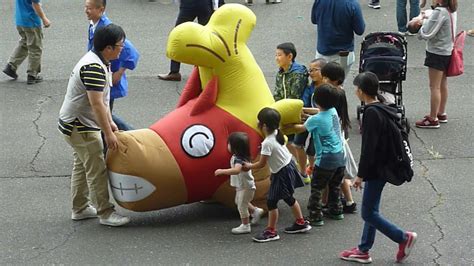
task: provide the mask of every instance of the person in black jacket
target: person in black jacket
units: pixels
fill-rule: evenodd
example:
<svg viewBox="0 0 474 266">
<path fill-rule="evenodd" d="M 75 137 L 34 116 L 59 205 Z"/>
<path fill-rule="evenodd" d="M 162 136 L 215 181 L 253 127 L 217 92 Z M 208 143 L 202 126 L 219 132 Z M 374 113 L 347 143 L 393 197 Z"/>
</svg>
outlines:
<svg viewBox="0 0 474 266">
<path fill-rule="evenodd" d="M 376 75 L 370 72 L 359 73 L 354 82 L 357 97 L 366 104 L 363 116 L 362 129 L 362 145 L 358 173 L 353 185 L 356 190 L 362 189 L 362 180 L 365 184 L 364 187 L 361 211 L 361 215 L 364 222 L 363 234 L 359 246 L 340 253 L 340 259 L 369 264 L 372 260 L 368 252 L 373 246 L 377 229 L 393 241 L 399 244 L 399 248 L 396 257 L 396 262 L 402 262 L 407 258 L 417 239 L 417 234 L 414 232 L 404 231 L 381 215 L 379 210 L 382 191 L 386 183 L 383 177 L 379 176 L 380 168 L 385 166 L 387 155 L 395 151 L 390 151 L 388 143 L 391 141 L 388 137 L 387 130 L 389 130 L 388 123 L 389 116 L 397 117 L 396 109 L 379 102 L 379 97 L 378 93 L 379 85 L 379 81 Z"/>
<path fill-rule="evenodd" d="M 180 0 L 179 8 L 179 12 L 176 23 L 176 26 L 185 22 L 193 21 L 197 18 L 198 23 L 205 26 L 208 22 L 213 12 L 216 7 L 216 3 L 219 7 L 224 4 L 224 0 Z M 162 80 L 173 81 L 181 81 L 180 67 L 180 63 L 171 59 L 170 72 L 167 74 L 158 74 L 158 78 Z"/>
</svg>

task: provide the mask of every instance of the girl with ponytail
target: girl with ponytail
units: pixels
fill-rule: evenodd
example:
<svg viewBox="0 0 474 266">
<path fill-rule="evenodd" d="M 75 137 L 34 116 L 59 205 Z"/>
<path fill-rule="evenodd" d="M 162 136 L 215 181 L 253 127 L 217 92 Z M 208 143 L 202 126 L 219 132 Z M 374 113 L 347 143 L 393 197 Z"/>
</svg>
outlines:
<svg viewBox="0 0 474 266">
<path fill-rule="evenodd" d="M 295 188 L 304 186 L 303 182 L 295 163 L 292 159 L 292 156 L 285 145 L 285 139 L 279 128 L 281 116 L 275 109 L 269 108 L 263 108 L 258 114 L 258 127 L 265 137 L 261 147 L 260 160 L 252 164 L 246 162 L 245 167 L 251 169 L 258 169 L 263 167 L 268 163 L 271 173 L 271 183 L 267 198 L 267 204 L 269 212 L 269 216 L 267 228 L 252 239 L 257 242 L 266 242 L 280 239 L 276 229 L 277 220 L 279 215 L 277 205 L 279 200 L 284 200 L 291 208 L 294 216 L 296 220 L 293 225 L 285 228 L 285 233 L 301 233 L 309 231 L 311 227 L 308 222 L 304 220 L 300 206 L 298 202 L 293 196 Z"/>
</svg>

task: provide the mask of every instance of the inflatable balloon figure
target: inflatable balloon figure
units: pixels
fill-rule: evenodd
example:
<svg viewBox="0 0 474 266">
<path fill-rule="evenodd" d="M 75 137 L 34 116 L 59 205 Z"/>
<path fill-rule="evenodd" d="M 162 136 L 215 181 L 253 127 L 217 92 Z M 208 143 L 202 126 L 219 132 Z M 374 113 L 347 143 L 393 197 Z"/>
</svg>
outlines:
<svg viewBox="0 0 474 266">
<path fill-rule="evenodd" d="M 150 211 L 209 199 L 213 199 L 229 206 L 234 206 L 235 189 L 229 186 L 229 176 L 214 177 L 214 171 L 218 168 L 228 168 L 231 154 L 227 151 L 227 139 L 230 133 L 237 131 L 246 132 L 250 139 L 251 155 L 254 160 L 258 155 L 262 136 L 257 127 L 257 114 L 264 107 L 271 106 L 280 111 L 283 123 L 295 123 L 300 121 L 302 102 L 298 100 L 285 100 L 275 103 L 263 74 L 246 44 L 257 19 L 251 10 L 241 4 L 226 4 L 215 12 L 206 26 L 191 22 L 182 24 L 173 29 L 169 36 L 167 47 L 167 56 L 174 60 L 196 66 L 189 78 L 181 95 L 176 108 L 149 128 L 117 133 L 120 148 L 107 154 L 107 160 L 113 197 L 122 207 L 135 211 Z M 254 171 L 257 189 L 253 203 L 265 208 L 265 199 L 270 184 L 268 167 L 260 171 Z"/>
</svg>

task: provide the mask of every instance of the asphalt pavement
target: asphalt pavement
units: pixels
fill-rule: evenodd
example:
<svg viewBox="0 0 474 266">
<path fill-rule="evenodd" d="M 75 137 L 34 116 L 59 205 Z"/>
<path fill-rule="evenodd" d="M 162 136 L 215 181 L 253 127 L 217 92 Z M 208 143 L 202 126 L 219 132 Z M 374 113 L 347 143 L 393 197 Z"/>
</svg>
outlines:
<svg viewBox="0 0 474 266">
<path fill-rule="evenodd" d="M 249 235 L 233 236 L 229 230 L 240 223 L 237 211 L 215 204 L 196 203 L 147 213 L 137 213 L 118 208 L 120 212 L 130 216 L 133 221 L 120 229 L 101 226 L 96 219 L 74 222 L 70 220 L 69 180 L 72 167 L 72 151 L 57 130 L 57 119 L 71 70 L 86 50 L 88 24 L 81 0 L 67 1 L 44 0 L 42 4 L 53 25 L 44 31 L 43 74 L 45 81 L 35 85 L 26 85 L 26 61 L 19 69 L 20 78 L 13 82 L 0 72 L 0 239 L 0 264 L 111 264 L 218 265 L 229 264 L 272 265 L 349 265 L 336 257 L 340 251 L 357 245 L 362 229 L 360 214 L 346 215 L 344 221 L 327 221 L 325 225 L 302 235 L 288 235 L 281 232 L 281 241 L 264 244 L 253 243 Z M 410 136 L 416 162 L 414 181 L 400 187 L 386 186 L 382 202 L 382 213 L 403 228 L 418 232 L 419 239 L 407 264 L 473 265 L 474 261 L 472 178 L 474 167 L 473 108 L 474 38 L 467 37 L 464 52 L 466 72 L 463 76 L 449 79 L 450 98 L 448 104 L 449 123 L 436 130 L 412 129 Z M 112 21 L 122 26 L 142 56 L 136 71 L 128 71 L 130 96 L 116 101 L 114 110 L 136 128 L 146 128 L 173 109 L 192 67 L 187 65 L 182 66 L 183 82 L 158 81 L 157 74 L 168 72 L 169 64 L 165 51 L 168 33 L 173 27 L 178 9 L 170 0 L 116 0 L 108 2 L 107 13 Z M 251 8 L 257 16 L 257 25 L 248 43 L 270 86 L 274 84 L 276 68 L 274 57 L 276 44 L 288 41 L 294 42 L 298 51 L 297 60 L 305 64 L 314 57 L 316 34 L 310 20 L 311 0 L 286 0 L 276 5 L 265 5 L 264 0 L 257 0 Z M 423 65 L 425 43 L 410 35 L 407 80 L 403 85 L 407 116 L 411 123 L 427 114 L 429 106 L 428 70 Z M 14 1 L 0 0 L 2 19 L 0 26 L 0 67 L 4 66 L 18 39 L 13 20 Z M 396 31 L 395 1 L 383 1 L 381 10 L 368 9 L 365 1 L 361 3 L 367 26 L 366 33 L 383 30 Z M 394 264 L 397 245 L 379 233 L 371 253 L 375 265 Z M 346 86 L 353 123 L 350 145 L 357 158 L 360 150 L 360 137 L 355 119 L 356 100 L 351 84 L 357 69 L 354 65 Z M 462 29 L 474 28 L 472 17 L 474 5 L 471 1 L 460 1 L 458 26 Z M 278 225 L 280 229 L 292 223 L 291 210 L 280 202 L 281 217 Z M 305 209 L 310 187 L 297 190 L 296 197 Z M 253 233 L 264 229 L 265 219 L 253 229 Z M 359 51 L 361 37 L 357 37 L 355 51 Z M 361 193 L 354 193 L 357 203 L 361 201 Z"/>
</svg>

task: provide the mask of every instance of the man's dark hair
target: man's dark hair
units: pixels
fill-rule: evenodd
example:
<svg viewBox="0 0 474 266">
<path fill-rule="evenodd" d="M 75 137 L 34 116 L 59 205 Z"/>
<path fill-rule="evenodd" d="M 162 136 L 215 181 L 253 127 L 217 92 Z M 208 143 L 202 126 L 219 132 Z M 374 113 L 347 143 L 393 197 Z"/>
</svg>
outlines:
<svg viewBox="0 0 474 266">
<path fill-rule="evenodd" d="M 94 0 L 94 3 L 97 8 L 104 7 L 104 9 L 106 8 L 106 4 L 107 4 L 106 0 Z"/>
<path fill-rule="evenodd" d="M 113 24 L 106 25 L 108 26 L 98 28 L 95 33 L 93 42 L 95 50 L 100 52 L 104 50 L 107 46 L 115 46 L 117 42 L 118 42 L 125 39 L 125 33 L 121 27 L 117 25 Z"/>
<path fill-rule="evenodd" d="M 339 63 L 335 62 L 328 62 L 321 70 L 321 74 L 323 77 L 327 77 L 329 80 L 333 81 L 337 81 L 338 85 L 342 85 L 344 83 L 345 77 L 345 73 L 344 69 Z"/>
<path fill-rule="evenodd" d="M 296 49 L 294 44 L 290 42 L 286 42 L 286 43 L 279 44 L 277 47 L 277 49 L 281 50 L 287 55 L 291 53 L 293 56 L 292 61 L 294 62 L 297 55 Z"/>
</svg>

